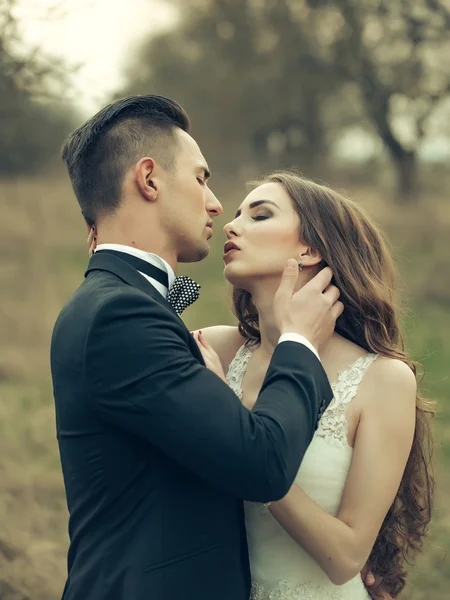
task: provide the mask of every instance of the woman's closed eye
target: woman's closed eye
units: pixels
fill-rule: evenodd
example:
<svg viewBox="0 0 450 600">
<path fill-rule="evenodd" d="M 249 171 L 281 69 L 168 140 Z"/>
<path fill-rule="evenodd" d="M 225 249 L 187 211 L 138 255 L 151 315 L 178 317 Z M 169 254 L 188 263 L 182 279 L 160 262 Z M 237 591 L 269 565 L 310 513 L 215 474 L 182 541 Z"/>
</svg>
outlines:
<svg viewBox="0 0 450 600">
<path fill-rule="evenodd" d="M 254 215 L 256 216 L 252 216 L 252 219 L 256 221 L 265 220 L 271 217 L 268 215 Z"/>
</svg>

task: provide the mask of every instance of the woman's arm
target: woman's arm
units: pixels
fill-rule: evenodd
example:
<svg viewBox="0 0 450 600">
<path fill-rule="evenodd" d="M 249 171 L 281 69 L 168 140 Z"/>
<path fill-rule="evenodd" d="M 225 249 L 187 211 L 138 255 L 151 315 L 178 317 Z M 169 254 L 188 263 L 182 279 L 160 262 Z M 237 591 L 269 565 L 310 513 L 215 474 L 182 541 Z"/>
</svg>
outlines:
<svg viewBox="0 0 450 600">
<path fill-rule="evenodd" d="M 336 517 L 329 514 L 312 500 L 295 484 L 283 499 L 270 505 L 269 509 L 288 533 L 309 552 L 336 585 L 342 585 L 358 574 L 365 565 L 384 519 L 396 495 L 411 448 L 415 425 L 415 411 L 416 383 L 414 375 L 407 365 L 399 361 L 380 357 L 369 369 L 358 394 L 363 406 L 356 437 L 353 457 L 340 508 Z"/>
</svg>

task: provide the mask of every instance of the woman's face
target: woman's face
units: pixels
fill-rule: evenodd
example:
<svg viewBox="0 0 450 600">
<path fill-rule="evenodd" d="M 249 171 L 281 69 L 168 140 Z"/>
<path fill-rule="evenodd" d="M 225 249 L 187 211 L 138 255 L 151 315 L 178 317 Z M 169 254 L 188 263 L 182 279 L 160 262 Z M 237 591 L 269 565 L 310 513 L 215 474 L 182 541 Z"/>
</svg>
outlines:
<svg viewBox="0 0 450 600">
<path fill-rule="evenodd" d="M 228 240 L 224 249 L 225 276 L 232 285 L 251 292 L 254 283 L 269 278 L 279 278 L 288 258 L 296 258 L 299 262 L 302 252 L 306 247 L 299 239 L 299 218 L 293 206 L 292 200 L 281 184 L 270 182 L 257 187 L 247 196 L 237 212 L 235 219 L 223 227 Z M 238 249 L 233 249 L 233 244 Z"/>
</svg>

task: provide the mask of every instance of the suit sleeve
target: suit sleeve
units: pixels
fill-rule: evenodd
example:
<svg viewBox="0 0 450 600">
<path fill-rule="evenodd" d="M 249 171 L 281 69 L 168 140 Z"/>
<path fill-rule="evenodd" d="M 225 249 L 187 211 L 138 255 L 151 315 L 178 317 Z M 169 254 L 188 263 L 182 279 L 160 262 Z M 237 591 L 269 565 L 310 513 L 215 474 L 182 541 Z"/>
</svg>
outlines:
<svg viewBox="0 0 450 600">
<path fill-rule="evenodd" d="M 87 335 L 84 357 L 84 376 L 88 394 L 100 418 L 147 441 L 187 469 L 232 495 L 246 500 L 265 502 L 283 497 L 291 486 L 316 427 L 318 412 L 324 398 L 331 399 L 328 381 L 320 363 L 309 349 L 294 342 L 283 342 L 276 348 L 262 388 L 253 411 L 248 411 L 228 386 L 194 358 L 188 346 L 184 330 L 176 319 L 167 319 L 167 313 L 157 304 L 140 295 L 123 293 L 103 303 L 94 316 Z"/>
</svg>

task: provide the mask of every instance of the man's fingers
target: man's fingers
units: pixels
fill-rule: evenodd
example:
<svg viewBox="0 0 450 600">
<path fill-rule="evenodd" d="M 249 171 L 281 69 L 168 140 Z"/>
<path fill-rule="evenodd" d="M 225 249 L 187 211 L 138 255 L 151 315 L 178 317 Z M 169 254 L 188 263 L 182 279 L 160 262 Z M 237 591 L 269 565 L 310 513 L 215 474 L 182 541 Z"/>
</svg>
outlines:
<svg viewBox="0 0 450 600">
<path fill-rule="evenodd" d="M 298 276 L 298 262 L 294 259 L 288 259 L 284 269 L 279 287 L 277 293 L 278 296 L 282 295 L 283 297 L 290 298 L 292 297 L 297 280 Z"/>
<path fill-rule="evenodd" d="M 325 267 L 304 286 L 316 287 L 322 291 L 324 291 L 329 285 L 331 281 L 333 274 L 330 267 Z"/>
<path fill-rule="evenodd" d="M 333 306 L 331 310 L 332 319 L 337 320 L 339 316 L 343 313 L 344 309 L 344 306 L 342 302 L 338 301 Z"/>
<path fill-rule="evenodd" d="M 333 285 L 329 285 L 325 290 L 323 293 L 325 297 L 327 297 L 330 301 L 332 306 L 333 305 L 334 305 L 339 298 L 340 297 L 340 293 L 339 289 L 335 286 Z"/>
</svg>

